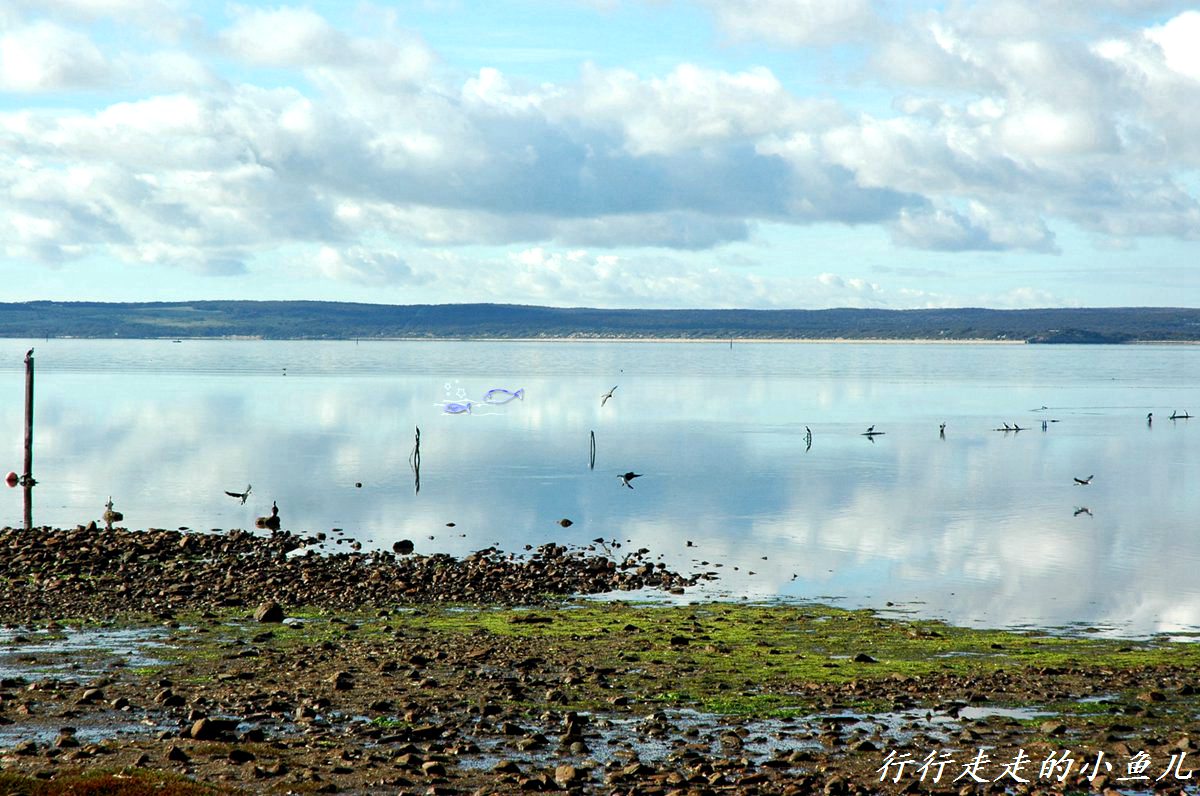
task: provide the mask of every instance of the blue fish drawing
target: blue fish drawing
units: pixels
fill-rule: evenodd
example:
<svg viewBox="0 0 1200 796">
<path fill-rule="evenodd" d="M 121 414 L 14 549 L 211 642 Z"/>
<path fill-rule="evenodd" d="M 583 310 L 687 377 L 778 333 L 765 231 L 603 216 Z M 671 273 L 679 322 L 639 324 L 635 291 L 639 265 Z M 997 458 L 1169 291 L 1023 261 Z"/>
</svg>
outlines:
<svg viewBox="0 0 1200 796">
<path fill-rule="evenodd" d="M 511 391 L 500 388 L 488 390 L 483 399 L 485 403 L 496 404 L 504 404 L 516 399 L 524 399 L 524 389 L 520 388 L 515 391 Z"/>
<path fill-rule="evenodd" d="M 463 403 L 448 402 L 443 405 L 444 413 L 453 414 L 470 413 L 472 403 L 470 400 Z"/>
</svg>

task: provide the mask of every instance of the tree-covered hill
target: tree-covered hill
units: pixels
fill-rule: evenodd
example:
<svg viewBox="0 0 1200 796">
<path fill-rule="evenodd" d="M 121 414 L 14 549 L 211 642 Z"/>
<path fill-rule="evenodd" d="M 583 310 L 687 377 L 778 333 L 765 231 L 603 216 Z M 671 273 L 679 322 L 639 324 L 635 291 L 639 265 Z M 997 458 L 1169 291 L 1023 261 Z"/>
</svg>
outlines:
<svg viewBox="0 0 1200 796">
<path fill-rule="evenodd" d="M 1200 309 L 1160 308 L 1110 308 L 999 310 L 970 308 L 906 310 L 852 309 L 806 310 L 676 310 L 564 308 L 497 304 L 387 305 L 305 301 L 224 301 L 117 303 L 35 301 L 23 303 L 0 303 L 0 337 L 184 338 L 189 337 L 252 337 L 270 339 L 436 338 L 657 338 L 722 339 L 726 338 L 1000 340 L 1054 343 L 1104 343 L 1150 341 L 1200 341 Z"/>
</svg>

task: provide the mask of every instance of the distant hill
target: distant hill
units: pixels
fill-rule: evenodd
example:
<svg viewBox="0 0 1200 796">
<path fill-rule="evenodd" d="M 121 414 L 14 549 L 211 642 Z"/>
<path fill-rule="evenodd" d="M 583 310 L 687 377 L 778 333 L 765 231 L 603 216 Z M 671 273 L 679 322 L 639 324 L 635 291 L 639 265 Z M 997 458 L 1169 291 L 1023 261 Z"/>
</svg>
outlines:
<svg viewBox="0 0 1200 796">
<path fill-rule="evenodd" d="M 203 337 L 245 337 L 269 339 L 440 338 L 658 338 L 718 339 L 739 338 L 908 340 L 1003 340 L 1042 343 L 1109 343 L 1155 341 L 1200 341 L 1200 309 L 1160 308 L 1116 308 L 999 310 L 971 308 L 906 310 L 852 309 L 806 310 L 672 310 L 564 308 L 497 304 L 387 305 L 302 301 L 224 301 L 117 303 L 35 301 L 23 303 L 0 303 L 0 337 L 176 338 Z"/>
</svg>

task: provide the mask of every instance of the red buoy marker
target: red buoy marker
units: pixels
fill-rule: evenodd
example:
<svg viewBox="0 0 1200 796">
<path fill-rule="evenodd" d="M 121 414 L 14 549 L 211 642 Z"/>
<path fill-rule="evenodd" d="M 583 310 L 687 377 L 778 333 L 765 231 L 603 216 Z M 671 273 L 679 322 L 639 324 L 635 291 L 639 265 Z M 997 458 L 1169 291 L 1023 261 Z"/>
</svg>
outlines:
<svg viewBox="0 0 1200 796">
<path fill-rule="evenodd" d="M 19 482 L 19 476 L 14 472 L 10 471 L 5 478 L 5 482 L 7 486 L 11 488 L 17 486 Z"/>
</svg>

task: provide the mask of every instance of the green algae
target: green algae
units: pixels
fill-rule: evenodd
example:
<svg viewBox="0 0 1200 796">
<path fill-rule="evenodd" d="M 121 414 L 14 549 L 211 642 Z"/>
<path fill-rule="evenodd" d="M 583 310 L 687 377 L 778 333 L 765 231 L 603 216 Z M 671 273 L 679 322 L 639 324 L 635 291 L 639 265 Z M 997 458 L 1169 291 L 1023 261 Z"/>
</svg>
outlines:
<svg viewBox="0 0 1200 796">
<path fill-rule="evenodd" d="M 868 610 L 846 610 L 820 605 L 756 605 L 720 603 L 680 606 L 581 601 L 534 609 L 427 606 L 411 611 L 360 613 L 288 608 L 288 614 L 306 620 L 302 629 L 248 622 L 244 609 L 199 618 L 179 617 L 181 623 L 206 621 L 208 632 L 178 633 L 164 656 L 180 664 L 210 662 L 252 645 L 287 652 L 358 638 L 367 641 L 395 636 L 422 638 L 430 649 L 465 643 L 537 642 L 546 661 L 606 672 L 604 687 L 582 684 L 566 689 L 566 706 L 576 709 L 610 708 L 613 693 L 630 694 L 647 707 L 691 707 L 708 712 L 763 717 L 797 715 L 836 699 L 839 705 L 868 710 L 885 707 L 887 699 L 845 691 L 874 683 L 950 677 L 968 683 L 1000 673 L 1011 676 L 1066 673 L 1085 679 L 1148 668 L 1193 668 L 1200 664 L 1200 646 L 1157 639 L 1136 641 L 956 627 L 938 621 L 882 617 Z M 1049 711 L 1108 723 L 1110 706 L 1046 697 Z M 1112 699 L 1127 703 L 1137 700 L 1135 693 L 1114 692 Z"/>
</svg>

